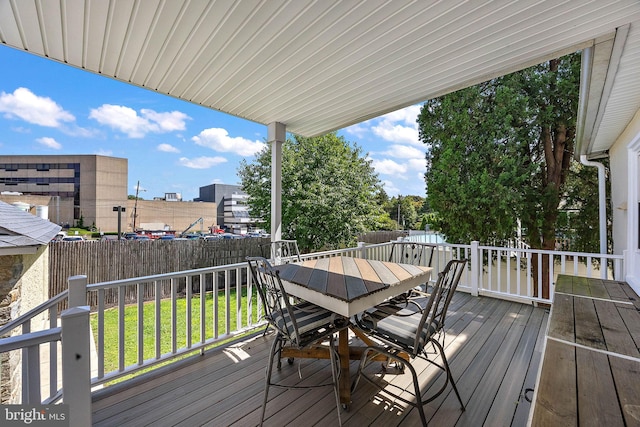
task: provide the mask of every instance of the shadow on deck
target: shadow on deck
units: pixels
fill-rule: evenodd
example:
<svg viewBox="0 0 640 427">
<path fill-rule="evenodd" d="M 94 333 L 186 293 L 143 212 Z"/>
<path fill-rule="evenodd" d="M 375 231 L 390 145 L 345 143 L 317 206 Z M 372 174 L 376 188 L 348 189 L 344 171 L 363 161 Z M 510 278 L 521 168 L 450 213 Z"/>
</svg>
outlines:
<svg viewBox="0 0 640 427">
<path fill-rule="evenodd" d="M 467 411 L 462 412 L 451 388 L 425 407 L 428 423 L 439 426 L 522 426 L 526 424 L 531 404 L 525 399 L 525 390 L 534 386 L 541 355 L 543 338 L 548 316 L 546 309 L 457 292 L 451 304 L 447 320 L 446 353 Z M 94 393 L 93 398 L 93 424 L 97 426 L 141 426 L 150 425 L 175 426 L 258 426 L 263 393 L 265 368 L 272 336 L 260 334 L 220 350 L 213 350 Z M 330 386 L 309 390 L 287 390 L 276 388 L 270 390 L 265 426 L 302 425 L 338 425 L 335 401 Z M 401 402 L 394 402 L 361 381 L 348 411 L 342 410 L 342 421 L 345 426 L 379 425 L 384 426 L 406 426 L 421 425 L 417 411 Z M 328 361 L 305 359 L 290 365 L 285 362 L 280 372 L 274 370 L 274 379 L 313 384 L 330 381 L 331 371 Z M 418 368 L 420 378 L 427 384 L 440 382 L 440 371 L 425 363 Z M 408 372 L 401 375 L 386 375 L 385 380 L 404 387 L 412 387 Z M 352 376 L 357 368 L 357 362 L 351 362 Z"/>
</svg>

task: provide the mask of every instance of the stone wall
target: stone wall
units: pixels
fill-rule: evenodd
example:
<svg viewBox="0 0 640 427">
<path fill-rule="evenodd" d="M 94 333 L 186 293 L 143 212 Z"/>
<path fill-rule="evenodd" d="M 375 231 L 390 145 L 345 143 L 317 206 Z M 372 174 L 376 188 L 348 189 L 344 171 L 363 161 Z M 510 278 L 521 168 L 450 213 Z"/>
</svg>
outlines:
<svg viewBox="0 0 640 427">
<path fill-rule="evenodd" d="M 1 326 L 27 312 L 48 299 L 48 268 L 49 254 L 47 246 L 39 247 L 37 254 L 13 255 L 0 256 L 0 326 Z M 21 379 L 21 351 L 0 354 L 0 404 L 14 404 L 20 402 Z M 32 331 L 41 330 L 45 327 L 46 315 L 40 315 L 33 320 L 31 327 Z M 20 331 L 13 331 L 14 335 Z"/>
</svg>

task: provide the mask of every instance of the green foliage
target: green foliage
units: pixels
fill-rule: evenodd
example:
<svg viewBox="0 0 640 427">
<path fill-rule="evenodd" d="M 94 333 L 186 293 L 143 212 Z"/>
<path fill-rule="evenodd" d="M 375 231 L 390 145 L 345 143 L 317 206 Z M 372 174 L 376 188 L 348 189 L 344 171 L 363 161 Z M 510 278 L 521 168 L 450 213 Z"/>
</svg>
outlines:
<svg viewBox="0 0 640 427">
<path fill-rule="evenodd" d="M 438 215 L 428 220 L 434 229 L 442 231 L 449 242 L 468 242 L 472 240 L 497 244 L 513 236 L 517 218 L 521 219 L 533 247 L 554 247 L 560 201 L 572 197 L 564 191 L 573 156 L 579 83 L 580 56 L 574 54 L 425 102 L 418 118 L 420 138 L 428 146 L 426 182 L 429 208 Z M 581 175 L 575 175 L 576 187 L 593 193 L 593 184 Z M 575 205 L 580 212 L 594 211 L 593 201 L 586 202 L 586 193 L 583 202 Z M 588 226 L 584 231 L 587 241 L 592 237 Z M 581 217 L 591 225 L 589 213 Z"/>
<path fill-rule="evenodd" d="M 420 226 L 420 219 L 419 212 L 422 207 L 424 199 L 418 196 L 404 196 L 400 195 L 397 197 L 392 197 L 386 205 L 390 218 L 396 221 L 397 227 L 399 229 L 418 229 Z"/>
<path fill-rule="evenodd" d="M 421 139 L 428 145 L 426 182 L 430 208 L 438 214 L 438 221 L 432 224 L 433 228 L 443 232 L 449 242 L 455 243 L 476 240 L 484 242 L 503 240 L 509 237 L 515 227 L 516 207 L 522 198 L 513 188 L 523 184 L 531 173 L 523 160 L 524 155 L 513 132 L 504 132 L 510 128 L 506 125 L 511 116 L 506 112 L 515 112 L 522 107 L 514 100 L 502 95 L 498 84 L 493 81 L 484 84 L 468 88 L 425 103 L 418 118 Z"/>
<path fill-rule="evenodd" d="M 81 213 L 79 218 L 76 222 L 76 227 L 81 229 L 85 229 L 84 222 L 84 217 L 82 213 Z"/>
<path fill-rule="evenodd" d="M 381 227 L 385 221 L 378 203 L 381 191 L 379 180 L 371 165 L 358 146 L 352 145 L 334 132 L 320 137 L 308 138 L 296 136 L 282 144 L 282 238 L 297 239 L 300 247 L 310 251 L 325 248 L 335 248 L 353 244 L 356 234 Z M 265 221 L 264 228 L 270 230 L 271 176 L 271 146 L 257 154 L 254 163 L 242 161 L 238 171 L 244 191 L 251 196 L 249 202 L 253 217 L 262 217 Z"/>
<path fill-rule="evenodd" d="M 599 234 L 599 204 L 597 188 L 598 188 L 598 179 L 597 168 L 588 167 L 576 162 L 571 165 L 571 172 L 567 178 L 563 200 L 563 205 L 557 228 L 559 237 L 566 237 L 571 243 L 569 250 L 581 252 L 599 252 L 600 247 Z M 607 215 L 608 223 L 611 224 L 611 209 L 607 209 Z M 601 161 L 608 168 L 608 159 L 602 159 Z M 607 205 L 610 206 L 610 200 L 607 200 Z"/>
</svg>

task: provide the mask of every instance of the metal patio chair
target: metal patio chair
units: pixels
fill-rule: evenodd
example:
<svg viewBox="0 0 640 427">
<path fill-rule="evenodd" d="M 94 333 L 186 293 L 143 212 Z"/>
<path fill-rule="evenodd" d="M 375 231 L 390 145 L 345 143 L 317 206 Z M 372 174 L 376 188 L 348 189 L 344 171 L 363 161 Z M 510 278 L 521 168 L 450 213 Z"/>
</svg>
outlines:
<svg viewBox="0 0 640 427">
<path fill-rule="evenodd" d="M 444 327 L 447 310 L 466 264 L 467 260 L 451 260 L 439 275 L 423 311 L 414 311 L 398 306 L 394 310 L 393 305 L 385 303 L 356 317 L 356 322 L 360 328 L 384 344 L 377 346 L 368 346 L 362 356 L 352 390 L 356 388 L 361 378 L 400 400 L 417 408 L 423 425 L 427 425 L 423 406 L 444 392 L 450 382 L 464 412 L 465 408 L 450 370 L 443 346 L 444 342 Z M 411 401 L 384 388 L 387 387 L 398 387 L 390 383 L 385 385 L 381 380 L 384 375 L 384 369 L 380 379 L 363 371 L 376 355 L 382 355 L 402 368 L 406 367 L 410 370 L 413 382 L 415 401 Z M 445 382 L 437 391 L 427 398 L 423 398 L 416 371 L 410 362 L 401 356 L 401 352 L 407 354 L 411 360 L 419 357 L 443 370 L 445 374 Z M 434 356 L 440 356 L 441 362 L 436 361 Z M 399 387 L 401 393 L 406 390 Z"/>
<path fill-rule="evenodd" d="M 405 241 L 393 241 L 392 247 L 388 261 L 393 262 L 431 267 L 434 255 L 437 250 L 437 245 L 432 243 L 415 242 Z M 420 302 L 428 297 L 429 283 L 424 283 L 415 288 L 395 297 L 390 301 L 394 304 L 403 304 L 408 308 L 412 306 L 415 309 L 421 309 Z"/>
<path fill-rule="evenodd" d="M 280 240 L 260 245 L 261 249 L 261 253 L 263 257 L 271 260 L 277 264 L 285 264 L 291 262 L 301 262 L 300 252 L 297 244 L 297 240 Z"/>
<path fill-rule="evenodd" d="M 272 344 L 266 371 L 266 378 L 260 425 L 263 423 L 270 386 L 288 388 L 301 388 L 305 389 L 326 386 L 333 386 L 335 395 L 339 422 L 341 426 L 341 410 L 338 381 L 339 375 L 339 359 L 334 343 L 334 333 L 349 326 L 348 320 L 332 312 L 308 302 L 292 303 L 283 286 L 277 270 L 273 268 L 267 259 L 262 257 L 248 257 L 248 261 L 253 279 L 256 284 L 263 306 L 266 319 L 275 331 L 275 337 Z M 308 386 L 294 386 L 272 383 L 272 372 L 274 359 L 277 355 L 277 369 L 281 369 L 281 352 L 284 346 L 291 346 L 298 349 L 308 348 L 327 340 L 329 344 L 330 361 L 332 372 L 332 383 L 327 383 Z"/>
</svg>

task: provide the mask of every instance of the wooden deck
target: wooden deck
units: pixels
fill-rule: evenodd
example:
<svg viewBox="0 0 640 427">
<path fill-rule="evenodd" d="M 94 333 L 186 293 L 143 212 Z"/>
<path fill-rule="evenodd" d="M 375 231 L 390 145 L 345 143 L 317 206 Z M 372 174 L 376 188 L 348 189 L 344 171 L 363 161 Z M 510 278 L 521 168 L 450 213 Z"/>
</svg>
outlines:
<svg viewBox="0 0 640 427">
<path fill-rule="evenodd" d="M 524 389 L 534 388 L 548 315 L 546 309 L 484 297 L 475 297 L 457 292 L 452 302 L 447 321 L 446 353 L 467 411 L 462 412 L 450 388 L 437 399 L 426 406 L 425 411 L 430 424 L 440 426 L 526 426 L 530 405 L 524 396 Z M 258 425 L 263 394 L 265 366 L 272 336 L 259 335 L 221 350 L 211 351 L 117 385 L 93 393 L 93 424 L 97 426 L 253 426 Z M 302 425 L 337 426 L 337 414 L 331 386 L 307 390 L 271 389 L 266 414 L 265 426 Z M 406 426 L 421 425 L 418 412 L 400 402 L 393 402 L 362 381 L 354 393 L 349 411 L 341 410 L 343 426 Z M 290 383 L 316 384 L 330 380 L 331 373 L 328 361 L 305 359 L 290 365 L 284 362 L 280 372 L 274 370 L 274 377 Z M 441 380 L 440 372 L 425 362 L 418 371 L 421 379 L 427 384 Z M 394 375 L 387 374 L 384 380 L 407 387 L 412 386 L 408 374 Z M 358 362 L 352 362 L 352 372 L 356 371 Z M 372 365 L 370 369 L 379 369 L 379 365 Z"/>
</svg>

